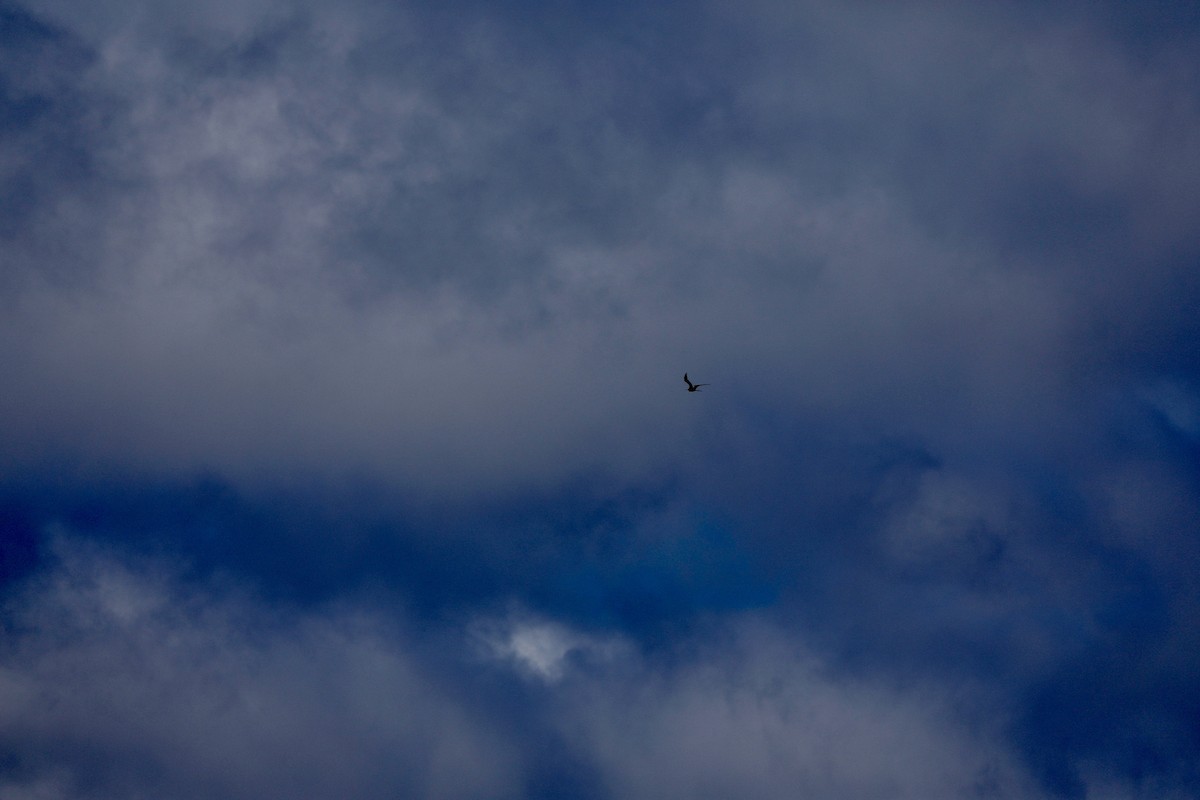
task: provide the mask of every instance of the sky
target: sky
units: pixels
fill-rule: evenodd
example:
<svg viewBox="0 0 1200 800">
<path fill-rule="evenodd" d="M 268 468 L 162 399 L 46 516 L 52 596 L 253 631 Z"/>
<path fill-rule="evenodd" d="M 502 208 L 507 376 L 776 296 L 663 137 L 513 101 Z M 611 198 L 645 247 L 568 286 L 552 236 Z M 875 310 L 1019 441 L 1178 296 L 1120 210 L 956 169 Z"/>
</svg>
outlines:
<svg viewBox="0 0 1200 800">
<path fill-rule="evenodd" d="M 0 0 L 0 797 L 24 800 L 248 798 L 826 798 L 1176 800 L 1200 796 L 1200 33 L 1200 9 L 1168 2 L 633 2 L 210 0 Z"/>
</svg>

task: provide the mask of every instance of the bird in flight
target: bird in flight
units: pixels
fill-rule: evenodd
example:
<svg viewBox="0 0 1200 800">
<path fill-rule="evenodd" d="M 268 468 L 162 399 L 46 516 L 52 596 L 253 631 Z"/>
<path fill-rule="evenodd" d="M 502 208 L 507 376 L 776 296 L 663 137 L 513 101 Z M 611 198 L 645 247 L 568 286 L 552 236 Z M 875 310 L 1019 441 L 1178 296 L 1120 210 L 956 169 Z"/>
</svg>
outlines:
<svg viewBox="0 0 1200 800">
<path fill-rule="evenodd" d="M 693 384 L 688 378 L 687 373 L 685 373 L 684 380 L 688 387 L 688 392 L 694 392 L 698 391 L 701 386 L 711 385 L 707 383 Z"/>
</svg>

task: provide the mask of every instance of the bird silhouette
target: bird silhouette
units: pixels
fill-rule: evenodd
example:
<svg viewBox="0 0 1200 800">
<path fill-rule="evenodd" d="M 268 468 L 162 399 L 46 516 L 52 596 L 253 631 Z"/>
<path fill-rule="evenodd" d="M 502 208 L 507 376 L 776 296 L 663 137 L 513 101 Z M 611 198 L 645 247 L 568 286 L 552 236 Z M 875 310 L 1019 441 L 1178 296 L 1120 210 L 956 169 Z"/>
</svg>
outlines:
<svg viewBox="0 0 1200 800">
<path fill-rule="evenodd" d="M 698 391 L 700 387 L 710 385 L 709 383 L 693 384 L 688 378 L 687 373 L 685 373 L 684 380 L 688 387 L 688 392 L 694 392 Z"/>
</svg>

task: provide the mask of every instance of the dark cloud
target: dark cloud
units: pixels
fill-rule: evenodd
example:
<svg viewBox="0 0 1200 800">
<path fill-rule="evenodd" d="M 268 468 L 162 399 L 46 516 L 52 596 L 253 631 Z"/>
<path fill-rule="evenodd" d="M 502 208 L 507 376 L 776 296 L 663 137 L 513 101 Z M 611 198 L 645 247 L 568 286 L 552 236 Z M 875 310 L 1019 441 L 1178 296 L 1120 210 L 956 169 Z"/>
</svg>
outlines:
<svg viewBox="0 0 1200 800">
<path fill-rule="evenodd" d="M 1200 113 L 1194 18 L 1164 5 L 1084 4 L 979 9 L 918 2 L 863 9 L 818 2 L 696 6 L 572 3 L 545 10 L 526 3 L 200 2 L 181 10 L 125 2 L 0 5 L 0 419 L 0 572 L 7 594 L 9 702 L 25 710 L 4 736 L 11 791 L 53 797 L 252 793 L 283 780 L 294 792 L 506 796 L 701 794 L 855 796 L 1139 796 L 1195 793 L 1197 605 L 1200 383 L 1196 368 Z M 444 734 L 445 749 L 369 712 L 375 686 L 391 710 L 406 706 Z M 228 697 L 257 692 L 281 726 L 331 734 L 281 741 Z M 29 692 L 58 693 L 61 714 L 37 723 Z M 395 752 L 368 769 L 354 742 Z M 236 757 L 253 747 L 282 749 L 254 765 Z M 683 393 L 683 371 L 712 386 L 701 395 Z M 225 579 L 254 590 L 237 599 L 212 588 Z M 288 706 L 287 680 L 299 693 L 335 697 Z M 176 626 L 185 631 L 179 657 L 161 648 Z M 56 567 L 53 530 L 74 536 Z M 286 776 L 284 750 L 308 755 Z M 443 759 L 481 763 L 466 775 Z"/>
</svg>

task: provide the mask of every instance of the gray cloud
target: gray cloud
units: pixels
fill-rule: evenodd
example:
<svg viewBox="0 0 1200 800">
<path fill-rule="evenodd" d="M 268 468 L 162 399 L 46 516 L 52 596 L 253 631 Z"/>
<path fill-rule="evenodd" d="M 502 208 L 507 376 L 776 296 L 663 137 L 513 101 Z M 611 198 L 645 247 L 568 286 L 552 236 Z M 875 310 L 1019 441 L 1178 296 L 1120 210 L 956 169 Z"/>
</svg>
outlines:
<svg viewBox="0 0 1200 800">
<path fill-rule="evenodd" d="M 814 797 L 1027 797 L 1039 794 L 1008 753 L 987 733 L 970 730 L 955 690 L 944 687 L 893 687 L 875 681 L 831 676 L 818 659 L 773 631 L 746 620 L 717 640 L 721 646 L 663 674 L 645 667 L 614 681 L 586 687 L 571 699 L 582 722 L 567 714 L 566 724 L 595 751 L 617 797 L 721 797 L 733 792 L 749 797 L 809 796 Z"/>
<path fill-rule="evenodd" d="M 266 610 L 247 598 L 180 585 L 160 562 L 129 565 L 71 540 L 60 540 L 62 565 L 9 604 L 6 613 L 18 633 L 7 636 L 2 676 L 4 749 L 16 766 L 4 780 L 4 792 L 55 797 L 257 797 L 284 794 L 297 797 L 392 796 L 519 796 L 518 752 L 459 698 L 449 697 L 410 655 L 392 627 L 379 618 L 348 608 L 315 615 Z"/>
<path fill-rule="evenodd" d="M 12 622 L 0 667 L 1 736 L 14 766 L 2 781 L 6 795 L 37 797 L 252 797 L 283 793 L 300 797 L 463 796 L 525 796 L 538 756 L 533 730 L 547 724 L 594 777 L 588 791 L 611 797 L 793 796 L 1028 797 L 1039 795 L 992 728 L 972 722 L 979 695 L 968 686 L 893 686 L 877 679 L 836 677 L 818 658 L 774 628 L 749 618 L 721 624 L 672 664 L 642 657 L 619 637 L 597 638 L 551 620 L 514 616 L 500 626 L 529 646 L 511 651 L 521 664 L 532 664 L 530 702 L 544 710 L 525 722 L 491 716 L 499 698 L 471 697 L 472 690 L 432 673 L 429 646 L 414 646 L 405 628 L 364 604 L 300 611 L 268 610 L 231 586 L 180 582 L 177 571 L 159 561 L 118 557 L 71 538 L 59 538 L 59 565 L 10 598 L 5 613 Z M 462 664 L 477 661 L 478 630 L 499 631 L 500 622 L 480 620 L 463 632 L 444 631 Z M 490 650 L 506 660 L 510 650 Z"/>
<path fill-rule="evenodd" d="M 696 785 L 684 762 L 711 763 L 711 787 L 730 779 L 769 797 L 790 782 L 821 792 L 888 793 L 889 775 L 920 796 L 1026 792 L 1021 759 L 1059 794 L 1165 792 L 1192 779 L 1174 764 L 1196 737 L 1163 737 L 1197 702 L 1174 684 L 1195 670 L 1196 336 L 1199 159 L 1194 27 L 1149 42 L 1121 26 L 1119 9 L 952 8 L 920 1 L 872 9 L 817 2 L 692 9 L 537 12 L 504 4 L 200 2 L 181 10 L 142 4 L 48 0 L 4 7 L 0 55 L 0 419 L 0 500 L 43 482 L 82 492 L 212 480 L 267 517 L 282 495 L 320 504 L 350 486 L 382 490 L 318 534 L 303 502 L 283 522 L 209 521 L 227 540 L 284 541 L 311 559 L 369 557 L 363 518 L 428 559 L 437 578 L 487 604 L 511 593 L 548 622 L 542 638 L 491 632 L 517 663 L 549 665 L 557 680 L 534 704 L 540 732 L 628 796 Z M 232 694 L 256 686 L 270 714 L 341 736 L 327 749 L 294 741 L 331 785 L 418 787 L 408 773 L 348 773 L 353 740 L 390 744 L 428 762 L 406 728 L 375 722 L 359 706 L 341 723 L 320 702 L 293 709 L 267 672 L 334 694 L 376 663 L 395 708 L 411 703 L 481 766 L 479 785 L 520 795 L 523 757 L 492 745 L 504 726 L 445 686 L 426 697 L 429 671 L 372 618 L 302 613 L 269 625 L 250 600 L 200 601 L 173 584 L 130 579 L 149 610 L 113 609 L 100 575 L 132 572 L 68 559 L 61 584 L 26 599 L 44 631 L 13 650 L 9 702 L 23 712 L 8 738 L 33 770 L 7 789 L 35 796 L 82 791 L 70 759 L 121 753 L 174 781 L 227 766 L 247 788 L 276 781 L 284 758 L 255 766 L 196 743 L 189 767 L 147 743 L 173 735 L 116 707 L 146 682 L 166 711 L 213 739 L 266 747 L 267 731 L 244 710 L 186 708 L 172 682 L 200 680 L 156 646 L 176 624 L 191 632 L 180 646 Z M 597 639 L 570 626 L 624 619 L 630 649 L 669 612 L 640 604 L 681 583 L 704 526 L 724 534 L 745 575 L 720 576 L 745 596 L 780 595 L 767 617 L 798 626 L 814 654 L 779 635 L 732 634 L 741 656 L 711 652 L 671 675 L 635 659 L 584 678 Z M 815 656 L 905 681 L 987 676 L 1015 709 L 1010 728 L 963 736 L 944 695 L 863 687 L 791 663 Z M 846 753 L 826 782 L 805 717 L 809 696 Z M 38 729 L 30 693 L 76 684 L 79 694 Z M 906 758 L 844 781 L 861 740 Z M 106 750 L 92 720 L 109 715 L 136 734 Z M 114 677 L 114 696 L 86 671 L 55 673 L 95 657 Z M 293 654 L 307 648 L 346 654 L 304 669 Z M 95 791 L 121 794 L 128 770 L 104 774 Z M 682 394 L 682 371 L 713 385 L 703 396 Z M 153 649 L 165 672 L 131 681 Z M 650 776 L 650 754 L 666 765 L 671 787 Z M 957 757 L 913 773 L 941 747 Z M 238 614 L 267 630 L 245 640 Z M 653 498 L 630 510 L 618 499 L 641 492 Z M 758 703 L 777 684 L 779 709 Z M 1160 765 L 1136 762 L 1138 744 Z"/>
<path fill-rule="evenodd" d="M 1139 65 L 1099 31 L 1061 20 L 1040 26 L 1001 14 L 933 14 L 921 4 L 845 19 L 818 4 L 804 5 L 768 36 L 760 26 L 774 11 L 731 27 L 731 38 L 764 37 L 768 47 L 700 73 L 714 82 L 697 88 L 682 78 L 690 53 L 676 47 L 636 85 L 620 50 L 520 48 L 512 26 L 484 16 L 445 30 L 422 11 L 343 10 L 202 6 L 187 15 L 121 15 L 119 3 L 86 17 L 56 16 L 94 55 L 70 89 L 102 112 L 75 124 L 87 149 L 93 204 L 66 190 L 53 213 L 93 280 L 68 292 L 40 278 L 8 301 L 4 357 L 16 373 L 2 410 L 20 423 L 4 455 L 9 470 L 26 468 L 48 450 L 121 469 L 215 470 L 242 480 L 287 469 L 365 472 L 400 485 L 537 485 L 596 468 L 630 478 L 670 468 L 694 435 L 694 410 L 669 412 L 665 392 L 686 368 L 750 399 L 935 440 L 937 448 L 992 446 L 1086 437 L 1090 421 L 1073 422 L 1097 371 L 1109 370 L 1136 348 L 1159 347 L 1196 288 L 1172 253 L 1187 240 L 1195 113 L 1177 64 Z M 693 139 L 662 139 L 667 103 L 691 92 Z M 53 232 L 22 232 L 16 247 L 33 261 Z M 1115 224 L 1084 221 L 1098 204 L 1115 209 Z M 1032 217 L 1013 203 L 1051 203 Z"/>
</svg>

